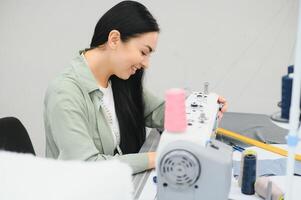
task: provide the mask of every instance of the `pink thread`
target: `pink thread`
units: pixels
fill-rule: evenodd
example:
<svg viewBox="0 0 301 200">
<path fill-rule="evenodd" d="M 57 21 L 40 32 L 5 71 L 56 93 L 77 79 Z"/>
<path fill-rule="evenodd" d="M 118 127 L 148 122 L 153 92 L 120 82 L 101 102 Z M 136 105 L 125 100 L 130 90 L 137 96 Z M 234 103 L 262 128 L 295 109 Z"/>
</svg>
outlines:
<svg viewBox="0 0 301 200">
<path fill-rule="evenodd" d="M 165 97 L 166 102 L 165 103 L 165 120 L 164 127 L 166 131 L 171 132 L 184 132 L 186 129 L 186 123 L 187 125 L 186 118 L 185 95 L 185 91 L 183 89 L 179 89 L 175 88 L 176 89 L 171 89 L 166 92 Z"/>
</svg>

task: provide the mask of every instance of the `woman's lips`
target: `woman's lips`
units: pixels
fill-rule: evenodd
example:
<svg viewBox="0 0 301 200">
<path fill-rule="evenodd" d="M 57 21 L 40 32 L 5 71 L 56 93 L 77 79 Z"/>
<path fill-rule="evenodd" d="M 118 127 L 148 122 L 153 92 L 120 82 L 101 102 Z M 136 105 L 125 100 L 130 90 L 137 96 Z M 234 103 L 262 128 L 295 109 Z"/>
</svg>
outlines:
<svg viewBox="0 0 301 200">
<path fill-rule="evenodd" d="M 138 68 L 134 66 L 133 66 L 129 69 L 131 70 L 131 74 L 135 74 L 135 72 L 136 72 Z"/>
</svg>

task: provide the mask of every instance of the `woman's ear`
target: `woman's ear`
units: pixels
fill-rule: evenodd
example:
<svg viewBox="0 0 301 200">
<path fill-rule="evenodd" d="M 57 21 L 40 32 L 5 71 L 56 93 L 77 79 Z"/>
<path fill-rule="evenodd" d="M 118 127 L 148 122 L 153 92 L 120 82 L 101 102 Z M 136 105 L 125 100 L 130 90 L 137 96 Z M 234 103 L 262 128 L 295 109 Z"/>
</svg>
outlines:
<svg viewBox="0 0 301 200">
<path fill-rule="evenodd" d="M 120 32 L 116 30 L 113 30 L 109 33 L 108 38 L 108 46 L 112 49 L 116 49 L 119 44 L 121 40 L 121 36 Z"/>
</svg>

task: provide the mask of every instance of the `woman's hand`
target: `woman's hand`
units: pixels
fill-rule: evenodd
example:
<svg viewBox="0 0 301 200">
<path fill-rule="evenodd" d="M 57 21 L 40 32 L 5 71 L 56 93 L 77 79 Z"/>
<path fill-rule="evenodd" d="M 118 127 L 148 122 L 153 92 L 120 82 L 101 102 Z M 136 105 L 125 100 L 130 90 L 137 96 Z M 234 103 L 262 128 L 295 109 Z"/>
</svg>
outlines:
<svg viewBox="0 0 301 200">
<path fill-rule="evenodd" d="M 228 105 L 227 101 L 224 97 L 220 96 L 219 95 L 218 101 L 219 105 L 220 103 L 222 107 L 221 107 L 219 112 L 218 113 L 218 117 L 220 121 L 223 116 L 223 113 L 227 111 Z"/>
<path fill-rule="evenodd" d="M 155 165 L 156 157 L 156 152 L 148 152 L 148 153 L 149 167 L 148 165 L 149 169 L 151 169 L 155 168 L 156 163 Z"/>
</svg>

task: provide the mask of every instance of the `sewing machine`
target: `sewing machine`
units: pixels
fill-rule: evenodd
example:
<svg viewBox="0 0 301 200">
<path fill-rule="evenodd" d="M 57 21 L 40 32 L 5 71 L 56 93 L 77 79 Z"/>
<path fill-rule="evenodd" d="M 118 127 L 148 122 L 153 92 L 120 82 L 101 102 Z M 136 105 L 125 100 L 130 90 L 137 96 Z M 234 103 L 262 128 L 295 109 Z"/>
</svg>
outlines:
<svg viewBox="0 0 301 200">
<path fill-rule="evenodd" d="M 174 133 L 167 130 L 162 133 L 157 152 L 158 156 L 156 169 L 157 177 L 157 200 L 164 200 L 171 199 L 178 200 L 183 199 L 187 200 L 194 199 L 205 199 L 224 200 L 228 198 L 231 182 L 232 152 L 232 147 L 215 140 L 215 130 L 217 126 L 217 114 L 219 110 L 219 105 L 217 102 L 218 97 L 215 93 L 210 93 L 205 89 L 203 93 L 199 92 L 194 92 L 185 100 L 186 108 L 187 128 L 185 132 L 181 133 Z"/>
</svg>

